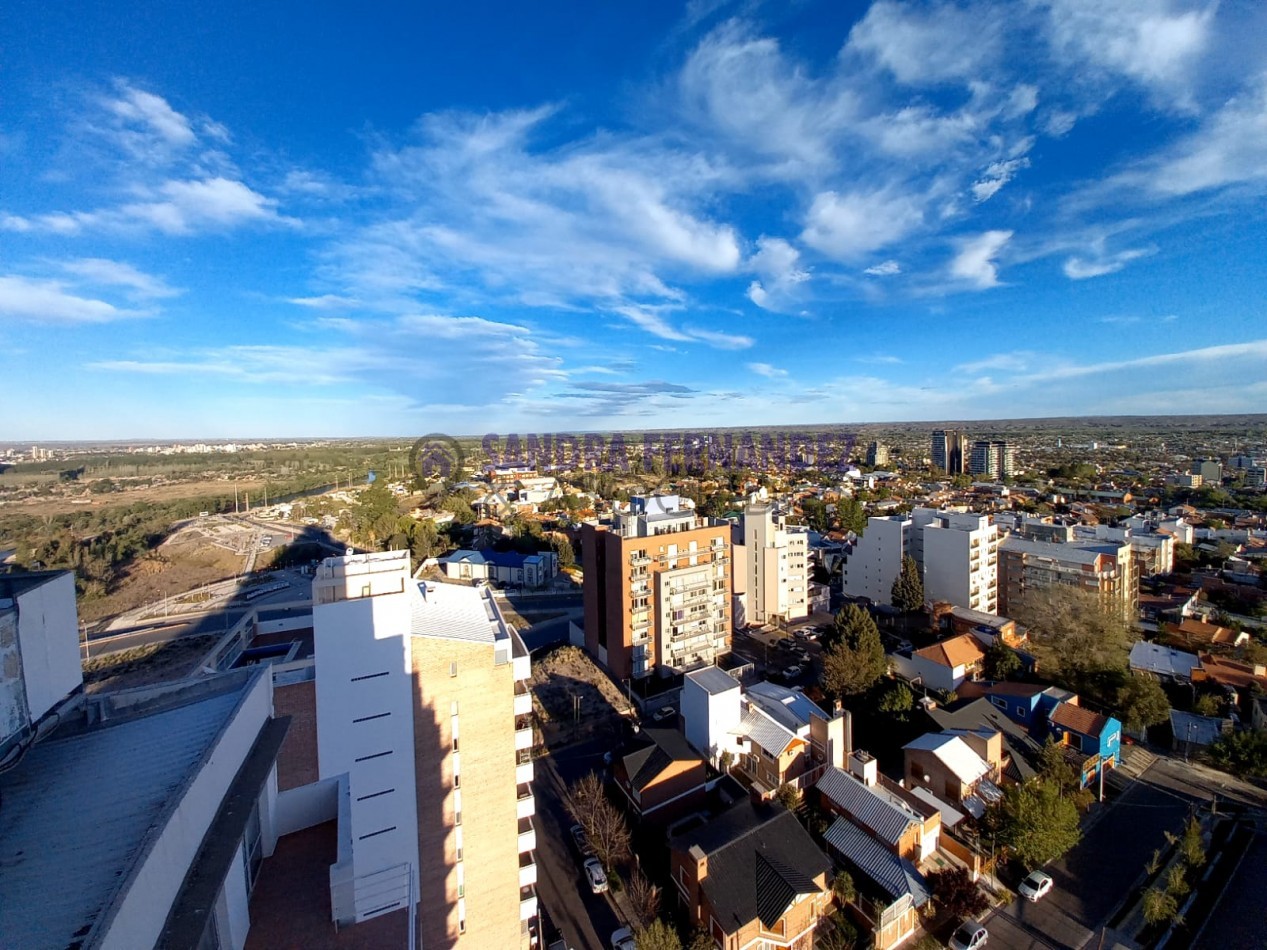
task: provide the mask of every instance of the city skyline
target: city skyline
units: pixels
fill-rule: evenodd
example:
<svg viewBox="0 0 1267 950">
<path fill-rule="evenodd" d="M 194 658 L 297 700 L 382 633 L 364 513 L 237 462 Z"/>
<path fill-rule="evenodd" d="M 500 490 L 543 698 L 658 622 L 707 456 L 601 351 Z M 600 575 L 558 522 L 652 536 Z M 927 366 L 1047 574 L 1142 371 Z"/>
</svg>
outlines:
<svg viewBox="0 0 1267 950">
<path fill-rule="evenodd" d="M 1241 4 L 1054 2 L 1026 4 L 872 4 L 849 15 L 816 3 L 785 11 L 758 5 L 689 3 L 684 11 L 476 9 L 350 11 L 52 9 L 20 2 L 0 26 L 8 59 L 0 131 L 0 370 L 8 384 L 0 439 L 21 441 L 383 435 L 709 428 L 745 425 L 1193 413 L 1255 413 L 1267 407 L 1262 196 L 1267 186 L 1267 55 L 1253 41 L 1267 29 L 1267 9 Z"/>
</svg>

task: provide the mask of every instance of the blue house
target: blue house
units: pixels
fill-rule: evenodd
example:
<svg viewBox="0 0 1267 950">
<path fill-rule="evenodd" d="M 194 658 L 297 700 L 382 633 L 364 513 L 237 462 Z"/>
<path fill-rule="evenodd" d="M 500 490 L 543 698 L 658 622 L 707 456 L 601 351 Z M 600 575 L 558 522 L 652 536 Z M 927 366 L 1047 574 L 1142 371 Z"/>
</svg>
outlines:
<svg viewBox="0 0 1267 950">
<path fill-rule="evenodd" d="M 1075 693 L 1055 687 L 1044 687 L 1032 684 L 1005 682 L 998 682 L 985 687 L 982 692 L 992 705 L 1013 721 L 1042 736 L 1046 733 L 1047 721 L 1053 709 L 1062 702 L 1076 701 Z"/>
<path fill-rule="evenodd" d="M 1099 714 L 1069 702 L 1060 702 L 1048 717 L 1048 735 L 1078 753 L 1071 759 L 1078 769 L 1083 786 L 1097 780 L 1102 769 L 1119 766 L 1121 759 L 1121 723 L 1112 717 Z"/>
</svg>

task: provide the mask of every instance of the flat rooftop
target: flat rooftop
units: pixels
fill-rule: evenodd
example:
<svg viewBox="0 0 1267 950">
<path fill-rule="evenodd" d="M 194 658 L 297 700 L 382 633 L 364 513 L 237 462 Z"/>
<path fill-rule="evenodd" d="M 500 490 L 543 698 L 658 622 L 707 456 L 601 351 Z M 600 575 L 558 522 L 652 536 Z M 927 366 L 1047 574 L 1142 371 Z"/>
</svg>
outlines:
<svg viewBox="0 0 1267 950">
<path fill-rule="evenodd" d="M 87 943 L 121 896 L 132 871 L 145 856 L 183 788 L 197 770 L 247 692 L 255 674 L 241 671 L 192 682 L 156 698 L 132 713 L 94 725 L 82 719 L 68 723 L 31 748 L 18 766 L 0 776 L 3 820 L 0 827 L 0 947 L 74 947 Z"/>
<path fill-rule="evenodd" d="M 494 644 L 497 640 L 509 638 L 510 630 L 495 603 L 491 589 L 430 582 L 411 582 L 409 589 L 411 613 L 411 635 Z"/>
</svg>

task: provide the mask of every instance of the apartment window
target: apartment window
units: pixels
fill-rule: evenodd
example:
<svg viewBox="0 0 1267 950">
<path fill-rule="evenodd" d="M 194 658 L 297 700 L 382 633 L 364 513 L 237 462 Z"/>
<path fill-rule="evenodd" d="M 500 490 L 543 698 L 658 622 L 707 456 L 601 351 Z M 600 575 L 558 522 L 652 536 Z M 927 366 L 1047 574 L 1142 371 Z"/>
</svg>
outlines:
<svg viewBox="0 0 1267 950">
<path fill-rule="evenodd" d="M 451 703 L 451 716 L 457 716 L 459 711 L 459 701 L 453 700 Z"/>
<path fill-rule="evenodd" d="M 458 672 L 457 667 L 457 662 L 453 660 L 450 664 L 450 668 L 449 675 L 452 677 L 456 677 Z"/>
<path fill-rule="evenodd" d="M 466 907 L 464 898 L 459 898 L 458 903 L 458 929 L 460 934 L 464 934 L 466 930 Z"/>
</svg>

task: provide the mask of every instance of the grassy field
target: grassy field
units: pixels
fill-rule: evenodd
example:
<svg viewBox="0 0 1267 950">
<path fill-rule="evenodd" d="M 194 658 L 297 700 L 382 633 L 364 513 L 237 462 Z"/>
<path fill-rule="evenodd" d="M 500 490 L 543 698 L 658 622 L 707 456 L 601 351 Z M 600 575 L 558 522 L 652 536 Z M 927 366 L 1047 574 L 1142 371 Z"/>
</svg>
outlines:
<svg viewBox="0 0 1267 950">
<path fill-rule="evenodd" d="M 83 663 L 85 691 L 90 693 L 103 692 L 146 686 L 169 681 L 190 675 L 218 638 L 215 634 L 185 638 L 161 644 L 153 644 L 91 658 Z"/>
</svg>

